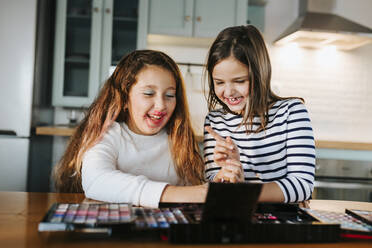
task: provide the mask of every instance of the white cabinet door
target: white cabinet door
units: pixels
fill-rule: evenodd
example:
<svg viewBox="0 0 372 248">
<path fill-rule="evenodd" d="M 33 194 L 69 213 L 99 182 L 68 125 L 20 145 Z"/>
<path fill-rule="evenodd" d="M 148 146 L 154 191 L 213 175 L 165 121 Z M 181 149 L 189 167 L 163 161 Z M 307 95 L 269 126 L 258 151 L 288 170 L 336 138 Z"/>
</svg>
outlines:
<svg viewBox="0 0 372 248">
<path fill-rule="evenodd" d="M 29 139 L 27 138 L 0 136 L 0 191 L 26 191 L 27 181 L 28 159 L 29 143 Z"/>
<path fill-rule="evenodd" d="M 217 35 L 219 31 L 220 31 L 226 27 L 234 26 L 236 22 L 235 23 L 236 2 L 235 0 L 231 1 L 221 0 L 200 0 L 195 2 L 195 19 L 194 17 L 195 25 L 194 36 L 199 37 L 212 37 Z"/>
<path fill-rule="evenodd" d="M 154 34 L 158 34 L 175 35 L 191 37 L 215 37 L 224 27 L 246 24 L 247 12 L 248 5 L 247 0 L 149 0 L 149 33 Z"/>
<path fill-rule="evenodd" d="M 96 95 L 99 83 L 100 65 L 99 63 L 101 54 L 100 50 L 101 42 L 102 16 L 102 7 L 103 2 L 100 0 L 93 0 L 91 5 L 85 3 L 85 2 L 69 0 L 59 0 L 57 3 L 56 26 L 54 61 L 53 88 L 53 106 L 67 106 L 71 107 L 76 106 L 80 107 L 89 105 Z"/>
<path fill-rule="evenodd" d="M 215 37 L 222 30 L 227 27 L 241 25 L 245 25 L 247 21 L 248 5 L 247 0 L 228 0 L 230 1 L 222 0 L 195 0 L 194 33 L 194 37 Z"/>
<path fill-rule="evenodd" d="M 192 36 L 193 5 L 193 0 L 149 0 L 149 32 L 153 34 L 167 34 L 185 36 Z"/>
<path fill-rule="evenodd" d="M 142 49 L 146 39 L 147 27 L 142 23 L 147 22 L 147 15 L 140 21 L 139 16 L 142 12 L 138 8 L 147 8 L 145 0 L 96 0 L 88 1 L 66 0 L 58 0 L 57 4 L 54 69 L 53 80 L 53 106 L 76 107 L 87 107 L 93 102 L 99 91 L 100 87 L 110 74 L 110 67 L 116 65 L 121 57 L 134 50 L 140 45 Z"/>
</svg>

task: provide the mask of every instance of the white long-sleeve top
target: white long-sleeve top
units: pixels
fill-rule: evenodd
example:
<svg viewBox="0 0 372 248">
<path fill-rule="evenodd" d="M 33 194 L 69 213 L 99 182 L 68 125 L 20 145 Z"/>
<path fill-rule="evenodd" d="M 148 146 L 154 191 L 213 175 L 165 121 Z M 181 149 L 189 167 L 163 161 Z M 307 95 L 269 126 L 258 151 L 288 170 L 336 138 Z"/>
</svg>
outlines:
<svg viewBox="0 0 372 248">
<path fill-rule="evenodd" d="M 180 182 L 175 170 L 175 166 L 171 156 L 168 140 L 168 136 L 164 130 L 155 135 L 149 136 L 139 135 L 130 131 L 125 123 L 119 123 L 115 122 L 104 135 L 101 141 L 91 148 L 84 154 L 82 166 L 82 186 L 86 197 L 97 200 L 111 202 L 125 202 L 147 207 L 158 207 L 161 195 L 164 189 L 167 184 L 176 185 Z"/>
<path fill-rule="evenodd" d="M 240 125 L 242 121 L 242 116 L 229 113 L 225 113 L 220 110 L 213 111 L 208 114 L 205 121 L 205 126 L 210 126 L 223 137 L 230 136 L 233 141 L 237 144 L 240 154 L 240 158 L 244 171 L 245 181 L 250 182 L 262 183 L 273 182 L 277 183 L 282 191 L 285 198 L 285 202 L 296 202 L 305 200 L 310 198 L 314 187 L 315 159 L 315 149 L 313 133 L 310 120 L 305 105 L 298 99 L 277 101 L 269 111 L 269 122 L 265 130 L 257 133 L 252 133 L 247 135 L 245 125 Z M 221 168 L 213 162 L 213 154 L 216 141 L 209 133 L 204 131 L 204 140 L 205 174 L 207 180 L 212 180 Z M 257 128 L 260 124 L 260 119 L 255 116 L 253 128 Z"/>
</svg>

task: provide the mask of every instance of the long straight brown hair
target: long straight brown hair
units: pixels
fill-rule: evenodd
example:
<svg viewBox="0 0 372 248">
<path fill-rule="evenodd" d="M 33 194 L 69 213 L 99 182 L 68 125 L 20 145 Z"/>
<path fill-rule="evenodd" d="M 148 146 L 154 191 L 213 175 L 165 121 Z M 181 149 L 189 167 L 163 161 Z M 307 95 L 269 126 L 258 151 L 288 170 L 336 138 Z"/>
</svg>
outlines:
<svg viewBox="0 0 372 248">
<path fill-rule="evenodd" d="M 249 95 L 243 116 L 242 124 L 247 127 L 247 133 L 263 131 L 268 123 L 268 112 L 271 106 L 278 100 L 297 98 L 298 97 L 281 97 L 275 94 L 271 88 L 271 64 L 268 52 L 263 38 L 258 29 L 251 25 L 241 26 L 228 27 L 220 32 L 211 46 L 208 53 L 206 69 L 208 75 L 209 93 L 207 99 L 209 112 L 214 109 L 219 103 L 226 112 L 231 112 L 229 108 L 215 95 L 214 83 L 212 75 L 214 68 L 219 62 L 232 56 L 243 64 L 248 67 L 249 77 Z M 253 130 L 253 119 L 257 115 L 261 121 L 260 125 L 257 129 Z"/>
<path fill-rule="evenodd" d="M 178 176 L 182 180 L 184 184 L 199 184 L 203 182 L 204 178 L 203 174 L 204 166 L 190 121 L 188 107 L 186 99 L 184 83 L 179 69 L 175 62 L 168 56 L 162 52 L 149 50 L 137 50 L 122 58 L 115 70 L 105 83 L 102 88 L 99 95 L 89 108 L 85 117 L 80 123 L 70 140 L 66 150 L 62 158 L 53 171 L 53 175 L 57 191 L 62 192 L 83 192 L 81 181 L 81 177 L 82 157 L 87 150 L 97 143 L 113 122 L 125 122 L 129 119 L 128 112 L 124 107 L 128 101 L 129 93 L 132 86 L 137 82 L 136 78 L 139 72 L 147 66 L 152 65 L 158 66 L 167 70 L 172 74 L 176 82 L 176 106 L 172 115 L 165 128 L 168 134 L 170 147 Z"/>
</svg>

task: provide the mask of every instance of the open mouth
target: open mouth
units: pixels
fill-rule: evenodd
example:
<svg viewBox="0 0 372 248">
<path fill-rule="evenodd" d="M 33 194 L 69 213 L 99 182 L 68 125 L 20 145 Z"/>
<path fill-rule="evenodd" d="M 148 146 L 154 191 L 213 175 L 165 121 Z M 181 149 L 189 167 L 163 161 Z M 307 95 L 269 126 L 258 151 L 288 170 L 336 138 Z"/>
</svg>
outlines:
<svg viewBox="0 0 372 248">
<path fill-rule="evenodd" d="M 158 125 L 162 122 L 166 115 L 167 114 L 164 113 L 160 114 L 147 114 L 148 119 L 152 125 Z"/>
<path fill-rule="evenodd" d="M 225 97 L 225 101 L 230 105 L 238 105 L 243 99 L 243 97 Z"/>
</svg>

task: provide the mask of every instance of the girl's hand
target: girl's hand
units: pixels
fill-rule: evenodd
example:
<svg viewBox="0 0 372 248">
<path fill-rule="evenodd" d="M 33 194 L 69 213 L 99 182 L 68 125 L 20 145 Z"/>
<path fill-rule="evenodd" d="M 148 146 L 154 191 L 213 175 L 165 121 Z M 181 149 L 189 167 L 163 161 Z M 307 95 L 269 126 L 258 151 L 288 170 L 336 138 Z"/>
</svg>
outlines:
<svg viewBox="0 0 372 248">
<path fill-rule="evenodd" d="M 231 159 L 235 160 L 240 161 L 240 156 L 238 148 L 231 138 L 227 137 L 226 139 L 222 137 L 217 133 L 209 126 L 206 126 L 205 129 L 216 141 L 216 145 L 214 151 L 214 160 L 216 164 L 222 167 L 222 163 L 227 159 Z"/>
<path fill-rule="evenodd" d="M 213 181 L 216 182 L 229 182 L 233 183 L 240 182 L 244 182 L 244 171 L 240 162 L 236 160 L 232 159 L 226 159 L 222 164 L 220 171 L 218 172 Z"/>
</svg>

